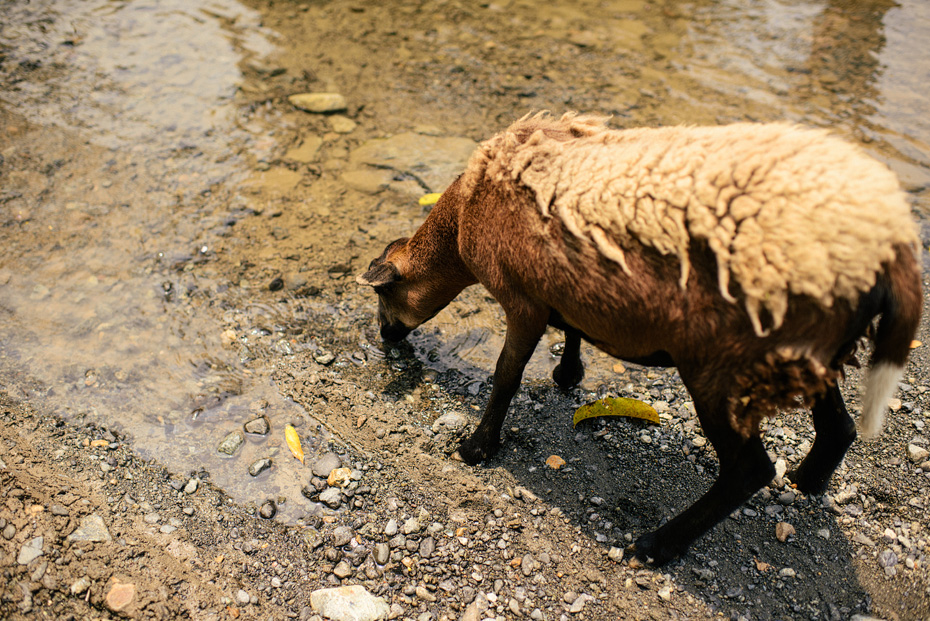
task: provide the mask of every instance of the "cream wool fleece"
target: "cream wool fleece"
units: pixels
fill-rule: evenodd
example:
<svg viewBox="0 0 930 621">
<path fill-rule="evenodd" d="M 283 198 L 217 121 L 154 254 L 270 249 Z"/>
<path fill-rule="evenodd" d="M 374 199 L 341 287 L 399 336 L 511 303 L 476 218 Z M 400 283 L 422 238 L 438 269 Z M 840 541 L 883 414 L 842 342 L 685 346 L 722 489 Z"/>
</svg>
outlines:
<svg viewBox="0 0 930 621">
<path fill-rule="evenodd" d="M 681 286 L 685 288 L 690 273 L 689 247 L 693 239 L 705 240 L 716 256 L 720 294 L 735 303 L 729 282 L 737 282 L 756 333 L 762 337 L 783 324 L 789 294 L 806 295 L 829 307 L 837 297 L 852 300 L 873 286 L 881 264 L 894 258 L 894 244 L 917 244 L 917 233 L 908 204 L 894 174 L 856 147 L 819 130 L 783 124 L 742 123 L 719 127 L 679 127 L 607 130 L 603 118 L 568 114 L 557 120 L 545 114 L 529 115 L 480 145 L 470 161 L 462 183 L 467 192 L 483 181 L 529 189 L 543 218 L 558 217 L 575 236 L 592 240 L 603 254 L 632 276 L 624 258 L 624 248 L 634 239 L 665 254 L 676 254 L 681 264 Z M 771 324 L 763 328 L 762 309 L 770 314 Z M 559 137 L 548 137 L 545 131 L 560 132 Z"/>
</svg>

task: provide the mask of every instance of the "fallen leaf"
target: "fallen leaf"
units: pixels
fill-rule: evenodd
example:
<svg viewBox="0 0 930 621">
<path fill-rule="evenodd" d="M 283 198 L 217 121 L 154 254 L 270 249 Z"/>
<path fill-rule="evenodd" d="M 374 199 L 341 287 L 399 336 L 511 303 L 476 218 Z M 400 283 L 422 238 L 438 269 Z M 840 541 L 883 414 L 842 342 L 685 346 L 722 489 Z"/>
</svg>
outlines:
<svg viewBox="0 0 930 621">
<path fill-rule="evenodd" d="M 757 559 L 754 559 L 756 566 L 758 571 L 763 572 L 767 571 L 771 569 L 771 565 Z"/>
<path fill-rule="evenodd" d="M 796 534 L 796 530 L 794 526 L 785 522 L 780 522 L 776 524 L 775 531 L 776 537 L 780 542 L 784 543 L 788 537 Z"/>
<path fill-rule="evenodd" d="M 419 205 L 424 206 L 432 205 L 437 203 L 442 194 L 440 193 L 429 193 L 422 196 L 418 201 Z"/>
<path fill-rule="evenodd" d="M 918 340 L 913 340 L 910 345 L 911 350 L 912 349 L 920 347 L 922 344 L 922 342 Z"/>
<path fill-rule="evenodd" d="M 356 425 L 357 428 L 361 428 L 366 422 L 368 417 L 364 415 L 360 415 L 357 420 Z"/>
<path fill-rule="evenodd" d="M 577 409 L 573 417 L 573 426 L 586 419 L 604 416 L 621 416 L 646 420 L 654 424 L 659 424 L 659 417 L 657 411 L 651 406 L 641 401 L 628 398 L 620 398 L 608 397 L 585 405 Z"/>
<path fill-rule="evenodd" d="M 91 447 L 105 447 L 109 445 L 109 441 L 102 439 L 93 440 L 90 444 Z"/>
<path fill-rule="evenodd" d="M 552 455 L 546 459 L 546 465 L 553 469 L 558 469 L 562 467 L 566 463 L 564 459 L 557 455 Z"/>
<path fill-rule="evenodd" d="M 293 425 L 288 424 L 285 428 L 285 439 L 288 446 L 295 458 L 304 463 L 304 455 L 299 436 Z"/>
</svg>

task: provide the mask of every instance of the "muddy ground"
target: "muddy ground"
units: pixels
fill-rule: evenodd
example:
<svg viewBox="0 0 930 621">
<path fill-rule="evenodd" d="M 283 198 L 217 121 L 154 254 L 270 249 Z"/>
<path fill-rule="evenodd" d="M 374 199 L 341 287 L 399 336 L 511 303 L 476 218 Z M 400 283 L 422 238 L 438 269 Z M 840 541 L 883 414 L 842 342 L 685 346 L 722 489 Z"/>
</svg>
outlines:
<svg viewBox="0 0 930 621">
<path fill-rule="evenodd" d="M 916 348 L 881 439 L 855 444 L 825 497 L 806 497 L 779 479 L 695 545 L 687 556 L 660 569 L 645 568 L 619 552 L 634 538 L 689 505 L 713 481 L 717 466 L 675 373 L 620 365 L 586 348 L 587 379 L 571 393 L 560 392 L 546 379 L 557 360 L 559 334 L 548 334 L 510 411 L 501 455 L 474 469 L 449 458 L 464 425 L 474 425 L 487 399 L 494 355 L 502 340 L 502 313 L 479 287 L 470 290 L 401 346 L 387 346 L 377 337 L 374 297 L 353 280 L 387 242 L 411 232 L 427 213 L 418 196 L 444 187 L 471 146 L 530 109 L 577 109 L 614 115 L 614 126 L 788 119 L 835 127 L 895 167 L 912 195 L 925 249 L 928 244 L 926 167 L 860 120 L 869 114 L 836 90 L 836 65 L 820 60 L 770 86 L 772 99 L 717 91 L 685 75 L 679 43 L 714 4 L 592 3 L 539 10 L 529 3 L 411 5 L 407 3 L 254 3 L 248 21 L 207 6 L 204 19 L 220 20 L 236 41 L 242 80 L 219 109 L 231 125 L 189 130 L 177 144 L 127 130 L 108 141 L 92 140 L 100 118 L 53 116 L 74 103 L 82 24 L 43 5 L 2 7 L 26 32 L 54 32 L 54 46 L 3 46 L 0 84 L 49 117 L 32 115 L 6 98 L 0 105 L 2 348 L 0 418 L 0 616 L 10 619 L 127 618 L 313 619 L 312 591 L 357 583 L 388 603 L 390 618 L 767 619 L 930 619 L 930 464 L 926 463 L 930 401 L 927 344 Z M 647 400 L 663 414 L 660 426 L 614 419 L 571 425 L 571 412 L 604 392 Z M 802 457 L 812 438 L 806 415 L 788 412 L 768 425 L 766 443 L 788 466 Z M 290 105 L 289 94 L 338 90 L 350 103 L 336 114 L 311 114 Z M 836 13 L 820 16 L 819 46 L 872 44 L 873 31 L 833 30 Z M 231 459 L 216 456 L 223 436 L 258 418 L 271 422 L 268 433 L 244 433 Z M 342 488 L 312 468 L 330 453 L 351 473 Z M 242 42 L 255 29 L 271 32 L 278 51 L 264 56 Z M 290 456 L 282 432 L 290 422 L 304 439 L 305 465 Z M 855 373 L 844 388 L 854 409 L 858 404 Z M 253 477 L 245 472 L 262 457 L 272 466 Z M 567 463 L 556 471 L 544 463 L 553 454 Z M 109 305 L 80 306 L 97 295 Z M 930 344 L 926 320 L 918 339 Z"/>
</svg>

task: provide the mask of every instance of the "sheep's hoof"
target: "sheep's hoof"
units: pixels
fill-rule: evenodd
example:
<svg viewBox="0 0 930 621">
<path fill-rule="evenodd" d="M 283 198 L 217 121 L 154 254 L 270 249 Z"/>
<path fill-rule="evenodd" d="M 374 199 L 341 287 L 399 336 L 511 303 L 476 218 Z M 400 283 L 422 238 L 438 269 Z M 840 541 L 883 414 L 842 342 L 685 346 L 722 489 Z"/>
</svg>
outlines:
<svg viewBox="0 0 930 621">
<path fill-rule="evenodd" d="M 570 390 L 579 384 L 584 379 L 584 366 L 579 364 L 575 369 L 566 369 L 564 364 L 560 363 L 554 369 L 552 375 L 553 380 L 559 388 L 566 391 Z"/>
<path fill-rule="evenodd" d="M 800 467 L 786 473 L 786 477 L 795 484 L 798 490 L 809 495 L 823 495 L 827 490 L 831 473 L 824 477 L 818 477 L 809 475 L 810 470 L 804 468 L 803 461 Z"/>
<path fill-rule="evenodd" d="M 654 531 L 643 535 L 638 538 L 632 548 L 631 552 L 644 564 L 656 567 L 663 565 L 684 553 L 673 546 L 663 545 L 659 543 L 659 538 Z"/>
<path fill-rule="evenodd" d="M 456 453 L 461 461 L 473 466 L 478 464 L 496 454 L 501 446 L 499 442 L 494 443 L 477 440 L 472 436 L 461 443 Z"/>
</svg>

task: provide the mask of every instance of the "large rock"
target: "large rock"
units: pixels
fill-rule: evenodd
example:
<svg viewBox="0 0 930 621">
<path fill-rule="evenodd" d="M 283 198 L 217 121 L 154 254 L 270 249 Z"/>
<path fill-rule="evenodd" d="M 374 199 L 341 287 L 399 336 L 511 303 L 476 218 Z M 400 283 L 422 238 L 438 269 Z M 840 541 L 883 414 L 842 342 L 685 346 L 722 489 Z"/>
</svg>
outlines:
<svg viewBox="0 0 930 621">
<path fill-rule="evenodd" d="M 462 172 L 477 144 L 469 138 L 432 136 L 413 132 L 407 132 L 387 138 L 370 140 L 360 146 L 351 153 L 349 159 L 350 171 L 365 171 L 388 169 L 403 176 L 410 176 L 418 181 L 423 192 L 441 192 Z M 384 180 L 383 176 L 379 175 L 379 181 Z"/>
<path fill-rule="evenodd" d="M 378 621 L 386 618 L 390 610 L 384 598 L 372 596 L 364 587 L 357 585 L 334 588 L 330 588 L 318 590 L 311 593 L 311 605 L 314 611 L 333 621 Z"/>
</svg>

